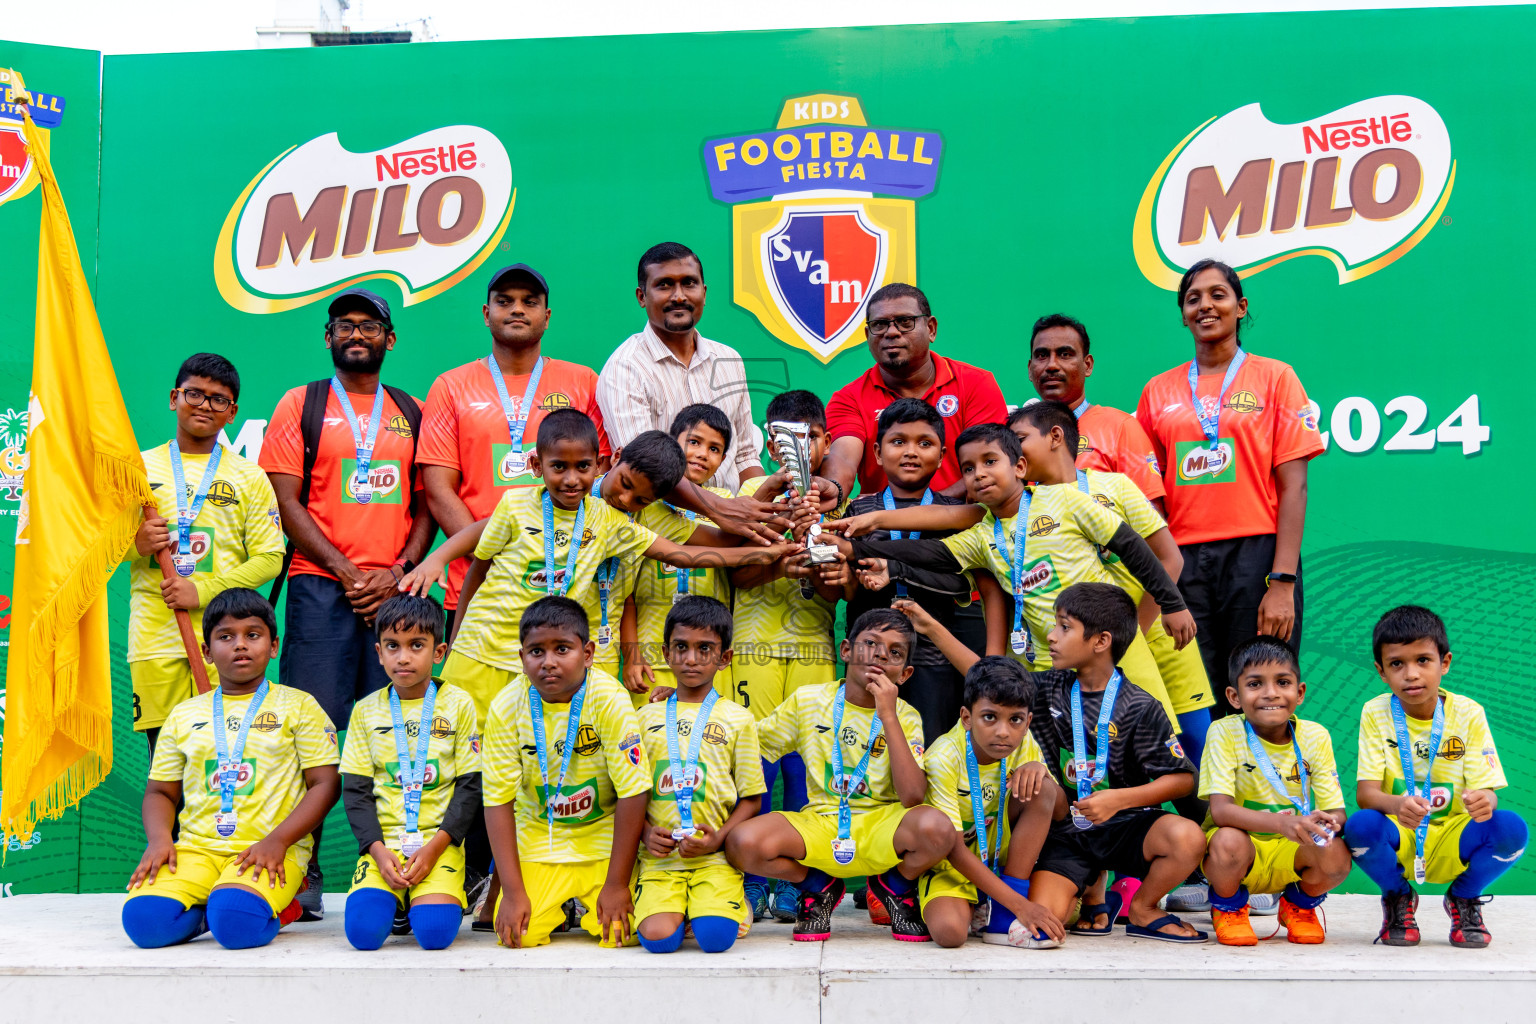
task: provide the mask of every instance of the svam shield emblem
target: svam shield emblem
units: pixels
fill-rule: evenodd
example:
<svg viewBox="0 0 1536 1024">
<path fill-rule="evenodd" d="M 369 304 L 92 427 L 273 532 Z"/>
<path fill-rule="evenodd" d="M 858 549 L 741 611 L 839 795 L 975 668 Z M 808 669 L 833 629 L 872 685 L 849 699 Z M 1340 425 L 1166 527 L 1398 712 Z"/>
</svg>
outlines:
<svg viewBox="0 0 1536 1024">
<path fill-rule="evenodd" d="M 889 231 L 871 220 L 860 203 L 836 205 L 787 207 L 777 226 L 763 234 L 761 259 L 770 295 L 787 323 L 817 352 L 835 352 L 860 324 L 869 295 L 883 282 L 889 251 Z"/>
<path fill-rule="evenodd" d="M 31 158 L 26 148 L 21 127 L 0 127 L 0 203 L 27 194 L 35 184 L 35 176 L 31 174 Z"/>
</svg>

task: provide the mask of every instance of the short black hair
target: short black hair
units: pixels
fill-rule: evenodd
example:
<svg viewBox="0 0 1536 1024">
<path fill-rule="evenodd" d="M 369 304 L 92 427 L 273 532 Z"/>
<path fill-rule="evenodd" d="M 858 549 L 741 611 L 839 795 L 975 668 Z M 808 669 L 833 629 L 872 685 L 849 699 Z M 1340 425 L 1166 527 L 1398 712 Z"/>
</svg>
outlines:
<svg viewBox="0 0 1536 1024">
<path fill-rule="evenodd" d="M 987 655 L 978 659 L 964 676 L 963 707 L 973 709 L 978 701 L 986 699 L 1001 707 L 1032 707 L 1036 689 L 1032 678 L 1017 661 L 1007 656 Z"/>
<path fill-rule="evenodd" d="M 1048 434 L 1054 427 L 1062 430 L 1067 451 L 1075 456 L 1078 450 L 1079 432 L 1076 415 L 1071 407 L 1059 401 L 1042 399 L 1019 407 L 1010 413 L 1007 422 L 1009 427 L 1022 420 L 1028 423 L 1043 434 Z"/>
<path fill-rule="evenodd" d="M 906 397 L 902 397 L 883 409 L 879 415 L 876 428 L 876 445 L 882 442 L 886 432 L 896 425 L 919 422 L 926 422 L 934 429 L 942 444 L 946 436 L 943 419 L 934 407 L 921 399 Z"/>
<path fill-rule="evenodd" d="M 716 406 L 701 403 L 688 405 L 675 416 L 668 432 L 674 439 L 687 430 L 700 423 L 714 430 L 721 435 L 725 446 L 729 449 L 733 436 L 733 429 L 728 416 Z"/>
<path fill-rule="evenodd" d="M 722 650 L 730 649 L 733 638 L 733 620 L 731 611 L 720 600 L 705 596 L 690 595 L 679 598 L 671 607 L 664 622 L 664 642 L 669 644 L 675 628 L 679 626 L 711 631 L 717 636 Z"/>
<path fill-rule="evenodd" d="M 643 432 L 621 448 L 620 462 L 650 480 L 655 496 L 659 498 L 671 492 L 686 472 L 686 460 L 677 440 L 663 431 L 650 430 Z"/>
<path fill-rule="evenodd" d="M 258 618 L 265 623 L 273 637 L 277 637 L 277 625 L 274 611 L 268 600 L 255 590 L 235 587 L 222 591 L 211 600 L 204 611 L 202 623 L 204 644 L 210 644 L 213 632 L 222 621 L 231 618 L 235 619 Z"/>
<path fill-rule="evenodd" d="M 445 621 L 443 609 L 436 599 L 427 595 L 396 594 L 385 600 L 376 613 L 375 632 L 381 639 L 385 631 L 400 633 L 426 633 L 432 635 L 434 644 L 442 643 L 445 635 Z"/>
<path fill-rule="evenodd" d="M 1083 625 L 1086 635 L 1093 636 L 1103 632 L 1109 632 L 1112 638 L 1111 651 L 1113 660 L 1118 663 L 1138 633 L 1137 606 L 1123 589 L 1113 584 L 1097 582 L 1082 582 L 1067 587 L 1056 600 L 1055 609 L 1078 620 Z"/>
<path fill-rule="evenodd" d="M 932 316 L 930 305 L 924 293 L 915 286 L 905 283 L 893 282 L 883 286 L 871 294 L 866 305 L 866 320 L 868 320 L 870 312 L 877 303 L 903 298 L 912 298 L 916 300 L 923 316 Z"/>
<path fill-rule="evenodd" d="M 563 596 L 546 596 L 535 601 L 524 611 L 519 626 L 519 643 L 525 642 L 529 633 L 535 629 L 548 627 L 567 630 L 585 646 L 590 637 L 588 616 L 582 605 L 574 600 Z"/>
<path fill-rule="evenodd" d="M 693 259 L 698 265 L 701 282 L 704 277 L 702 261 L 696 253 L 685 245 L 675 242 L 663 242 L 652 246 L 640 257 L 638 268 L 638 285 L 643 289 L 647 283 L 647 267 L 676 260 Z"/>
<path fill-rule="evenodd" d="M 967 445 L 978 443 L 992 443 L 999 447 L 1010 460 L 1016 463 L 1022 456 L 1022 446 L 1016 435 L 1006 425 L 994 423 L 979 423 L 966 428 L 957 438 L 954 449 L 958 460 L 960 450 Z"/>
<path fill-rule="evenodd" d="M 599 447 L 597 424 L 585 413 L 575 408 L 563 408 L 548 413 L 540 423 L 536 439 L 536 451 L 542 456 L 561 441 L 574 441 L 590 445 L 595 457 Z"/>
<path fill-rule="evenodd" d="M 1044 330 L 1057 327 L 1065 327 L 1073 330 L 1079 335 L 1082 351 L 1085 356 L 1089 353 L 1090 347 L 1089 336 L 1084 324 L 1075 318 L 1061 313 L 1052 313 L 1041 317 L 1035 321 L 1031 333 L 1031 347 L 1036 336 Z"/>
<path fill-rule="evenodd" d="M 181 388 L 190 377 L 197 376 L 214 381 L 227 387 L 237 402 L 240 394 L 240 380 L 238 372 L 233 364 L 223 356 L 212 353 L 197 353 L 184 360 L 177 372 L 175 387 Z"/>
<path fill-rule="evenodd" d="M 1448 633 L 1444 621 L 1435 613 L 1426 607 L 1415 605 L 1402 605 L 1389 610 L 1378 621 L 1373 630 L 1372 645 L 1374 662 L 1379 665 L 1383 646 L 1387 644 L 1401 645 L 1427 639 L 1434 641 L 1441 657 L 1450 652 Z"/>
<path fill-rule="evenodd" d="M 801 422 L 826 429 L 827 424 L 825 404 L 816 394 L 806 390 L 792 390 L 781 393 L 770 400 L 766 412 L 766 418 L 769 422 L 780 421 Z"/>
<path fill-rule="evenodd" d="M 1300 667 L 1297 655 L 1284 641 L 1273 635 L 1261 634 L 1241 642 L 1231 651 L 1228 661 L 1228 685 L 1235 688 L 1240 677 L 1244 671 L 1256 665 L 1279 664 L 1286 666 L 1299 677 Z"/>
<path fill-rule="evenodd" d="M 851 645 L 861 633 L 870 631 L 889 632 L 896 632 L 901 635 L 907 646 L 907 664 L 910 664 L 911 655 L 915 642 L 915 631 L 909 619 L 901 613 L 890 608 L 874 608 L 861 614 L 847 631 L 847 638 Z"/>
</svg>

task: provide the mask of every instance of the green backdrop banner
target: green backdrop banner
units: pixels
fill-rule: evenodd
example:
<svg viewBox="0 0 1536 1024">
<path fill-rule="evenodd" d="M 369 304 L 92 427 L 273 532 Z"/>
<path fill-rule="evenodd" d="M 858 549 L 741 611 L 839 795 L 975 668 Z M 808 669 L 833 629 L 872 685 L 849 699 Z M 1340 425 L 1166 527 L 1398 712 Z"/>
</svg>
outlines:
<svg viewBox="0 0 1536 1024">
<path fill-rule="evenodd" d="M 161 443 L 173 425 L 165 400 L 180 359 L 198 349 L 227 354 L 243 372 L 241 411 L 230 440 L 252 456 L 281 393 L 330 369 L 322 343 L 323 297 L 363 279 L 396 304 L 399 340 L 386 377 L 422 397 L 436 374 L 488 350 L 480 309 L 488 268 L 525 260 L 548 275 L 555 313 L 545 350 L 595 367 L 644 320 L 633 293 L 637 255 L 657 240 L 680 240 L 700 252 L 711 289 L 701 331 L 743 353 L 756 410 L 786 386 L 829 394 L 871 365 L 858 331 L 865 296 L 885 280 L 915 280 L 932 299 L 942 352 L 990 368 L 1013 404 L 1033 396 L 1025 372 L 1029 323 L 1053 310 L 1083 318 L 1093 335 L 1092 399 L 1132 410 L 1146 379 L 1191 357 L 1170 286 L 1194 259 L 1213 254 L 1249 270 L 1250 350 L 1291 362 L 1307 387 L 1329 449 L 1312 464 L 1307 540 L 1306 714 L 1331 728 L 1348 792 L 1359 706 L 1383 687 L 1370 665 L 1370 626 L 1393 603 L 1425 602 L 1447 617 L 1457 657 L 1448 685 L 1487 706 L 1511 781 L 1504 805 L 1531 812 L 1536 750 L 1522 713 L 1536 676 L 1520 646 L 1536 625 L 1527 579 L 1536 546 L 1520 512 L 1533 498 L 1522 454 L 1536 441 L 1526 407 L 1533 357 L 1511 303 L 1533 273 L 1527 195 L 1536 139 L 1509 119 L 1536 99 L 1526 67 L 1536 10 L 1507 7 L 571 39 L 117 57 L 0 43 L 0 63 L 68 102 L 53 148 L 84 255 L 94 254 L 97 304 L 141 447 Z M 126 666 L 117 665 L 117 763 L 110 780 L 64 823 L 43 822 L 31 849 L 12 847 L 0 872 L 5 891 L 117 889 L 139 855 L 144 746 L 130 731 Z M 11 316 L 0 322 L 0 429 L 9 445 L 27 396 L 32 293 L 37 194 L 0 204 Z M 327 878 L 347 878 L 349 843 L 327 842 Z M 1501 890 L 1536 892 L 1536 865 L 1520 865 Z M 114 641 L 122 642 L 127 580 L 116 579 Z M 9 594 L 9 554 L 0 555 L 0 589 Z"/>
</svg>

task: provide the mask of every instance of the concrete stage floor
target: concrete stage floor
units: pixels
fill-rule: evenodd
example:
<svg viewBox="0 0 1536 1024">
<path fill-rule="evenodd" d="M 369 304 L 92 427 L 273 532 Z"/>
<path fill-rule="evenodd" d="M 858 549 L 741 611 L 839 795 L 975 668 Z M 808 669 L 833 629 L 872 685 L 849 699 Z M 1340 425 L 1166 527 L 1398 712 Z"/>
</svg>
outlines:
<svg viewBox="0 0 1536 1024">
<path fill-rule="evenodd" d="M 146 951 L 131 946 L 117 923 L 121 897 L 113 895 L 26 895 L 0 900 L 0 1021 L 57 1024 L 201 1024 L 554 1020 L 803 1024 L 807 1022 L 1059 1022 L 1240 1020 L 1256 1013 L 1309 1023 L 1472 1018 L 1480 1024 L 1536 1021 L 1536 897 L 1500 897 L 1485 909 L 1495 943 L 1483 951 L 1452 949 L 1438 898 L 1424 898 L 1418 915 L 1426 939 L 1417 949 L 1394 949 L 1371 944 L 1379 922 L 1379 901 L 1371 896 L 1335 896 L 1326 904 L 1329 939 L 1322 947 L 1291 946 L 1281 935 L 1252 949 L 1170 944 L 1124 936 L 1073 939 L 1056 951 L 1026 951 L 971 942 L 957 951 L 894 941 L 845 900 L 828 943 L 792 943 L 789 926 L 763 921 L 728 953 L 705 956 L 689 940 L 678 953 L 659 957 L 639 949 L 603 950 L 583 936 L 556 936 L 550 946 L 523 952 L 498 948 L 493 936 L 464 929 L 449 951 L 423 953 L 409 937 L 390 939 L 379 952 L 357 953 L 342 932 L 343 895 L 330 894 L 324 922 L 292 925 L 264 950 L 225 952 L 207 935 L 181 947 Z M 1274 927 L 1274 918 L 1256 918 L 1261 937 Z M 1207 915 L 1187 916 L 1203 928 Z"/>
</svg>

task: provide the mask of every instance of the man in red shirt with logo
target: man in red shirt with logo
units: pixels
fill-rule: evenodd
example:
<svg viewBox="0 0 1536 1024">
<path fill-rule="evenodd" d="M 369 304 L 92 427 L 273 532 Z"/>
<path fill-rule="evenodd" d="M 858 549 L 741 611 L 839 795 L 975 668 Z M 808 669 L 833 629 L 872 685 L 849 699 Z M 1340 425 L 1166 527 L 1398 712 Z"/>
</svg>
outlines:
<svg viewBox="0 0 1536 1024">
<path fill-rule="evenodd" d="M 596 398 L 597 375 L 591 368 L 542 355 L 541 342 L 552 315 L 546 278 L 532 267 L 520 263 L 501 268 L 492 275 L 482 313 L 492 341 L 491 354 L 445 372 L 433 383 L 424 408 L 418 460 L 431 514 L 448 537 L 491 514 L 502 494 L 510 487 L 537 485 L 526 466 L 540 425 L 547 412 L 571 407 L 586 413 L 597 425 L 601 471 L 606 471 L 611 449 Z M 451 563 L 445 607 L 454 611 L 470 559 Z"/>
<path fill-rule="evenodd" d="M 331 380 L 294 388 L 283 396 L 269 422 L 258 461 L 271 481 L 290 546 L 285 621 L 280 659 L 280 681 L 315 696 L 332 723 L 348 721 L 353 701 L 386 686 L 390 681 L 377 656 L 373 616 L 382 602 L 397 592 L 398 579 L 424 556 L 437 529 L 414 471 L 416 439 L 412 421 L 419 422 L 420 404 L 403 391 L 381 385 L 380 370 L 386 354 L 397 342 L 386 301 L 372 292 L 354 288 L 332 299 L 324 338 L 335 368 Z M 307 920 L 322 917 L 318 830 L 306 888 L 298 897 Z M 312 461 L 306 458 L 305 419 L 316 432 Z"/>
<path fill-rule="evenodd" d="M 880 412 L 899 397 L 919 398 L 936 408 L 944 422 L 946 447 L 940 468 L 930 484 L 935 491 L 956 497 L 966 497 L 953 444 L 963 430 L 978 423 L 1003 423 L 1008 410 L 992 373 L 930 351 L 938 326 L 925 294 L 912 285 L 892 282 L 873 293 L 866 308 L 866 335 L 876 366 L 835 393 L 827 406 L 828 434 L 833 440 L 820 474 L 840 492 L 820 497 L 840 503 L 851 491 L 856 478 L 863 493 L 879 493 L 888 484 L 876 453 L 876 425 Z"/>
</svg>

